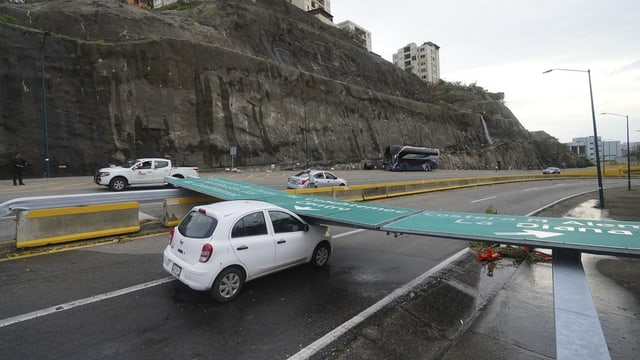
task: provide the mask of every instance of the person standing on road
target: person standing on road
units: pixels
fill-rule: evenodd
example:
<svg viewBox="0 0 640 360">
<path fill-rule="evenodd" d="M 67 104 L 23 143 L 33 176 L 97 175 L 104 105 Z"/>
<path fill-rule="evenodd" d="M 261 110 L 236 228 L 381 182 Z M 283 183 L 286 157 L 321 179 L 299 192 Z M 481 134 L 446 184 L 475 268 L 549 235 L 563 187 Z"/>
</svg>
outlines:
<svg viewBox="0 0 640 360">
<path fill-rule="evenodd" d="M 21 185 L 25 185 L 23 181 L 23 168 L 27 165 L 27 161 L 22 157 L 20 152 L 16 152 L 11 162 L 12 168 L 13 178 L 13 182 L 14 186 Z"/>
</svg>

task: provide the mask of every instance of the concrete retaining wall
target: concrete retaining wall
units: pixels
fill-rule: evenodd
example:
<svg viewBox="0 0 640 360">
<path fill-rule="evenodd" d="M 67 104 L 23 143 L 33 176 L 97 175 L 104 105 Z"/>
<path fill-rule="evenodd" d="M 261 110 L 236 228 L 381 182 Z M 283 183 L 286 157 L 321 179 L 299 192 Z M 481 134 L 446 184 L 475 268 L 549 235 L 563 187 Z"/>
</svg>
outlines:
<svg viewBox="0 0 640 360">
<path fill-rule="evenodd" d="M 122 234 L 139 232 L 140 228 L 139 219 L 139 204 L 135 202 L 58 208 L 21 211 L 17 214 L 16 243 L 16 248 L 32 247 Z"/>
</svg>

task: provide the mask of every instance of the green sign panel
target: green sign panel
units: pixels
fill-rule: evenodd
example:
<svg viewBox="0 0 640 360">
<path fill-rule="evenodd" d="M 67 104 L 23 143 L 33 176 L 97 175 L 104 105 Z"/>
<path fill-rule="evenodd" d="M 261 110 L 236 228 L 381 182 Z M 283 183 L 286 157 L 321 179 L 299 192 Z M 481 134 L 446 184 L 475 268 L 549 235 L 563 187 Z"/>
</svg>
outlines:
<svg viewBox="0 0 640 360">
<path fill-rule="evenodd" d="M 640 223 L 605 220 L 595 220 L 535 217 L 432 211 L 425 211 L 377 205 L 371 203 L 353 202 L 303 195 L 291 194 L 281 191 L 247 183 L 223 178 L 192 178 L 184 179 L 166 178 L 170 183 L 224 200 L 258 200 L 268 202 L 290 210 L 299 215 L 309 217 L 319 222 L 399 233 L 424 235 L 462 240 L 485 241 L 549 248 L 562 248 L 606 254 L 640 255 Z"/>
<path fill-rule="evenodd" d="M 388 224 L 383 226 L 381 230 L 400 233 L 407 233 L 468 240 L 480 240 L 552 248 L 565 248 L 611 254 L 640 254 L 640 223 L 608 220 L 597 220 L 496 215 L 434 211 L 425 211 Z"/>
<path fill-rule="evenodd" d="M 183 179 L 167 177 L 166 181 L 172 184 L 224 200 L 262 200 L 277 196 L 282 196 L 283 192 L 278 190 L 223 178 L 191 178 Z"/>
</svg>

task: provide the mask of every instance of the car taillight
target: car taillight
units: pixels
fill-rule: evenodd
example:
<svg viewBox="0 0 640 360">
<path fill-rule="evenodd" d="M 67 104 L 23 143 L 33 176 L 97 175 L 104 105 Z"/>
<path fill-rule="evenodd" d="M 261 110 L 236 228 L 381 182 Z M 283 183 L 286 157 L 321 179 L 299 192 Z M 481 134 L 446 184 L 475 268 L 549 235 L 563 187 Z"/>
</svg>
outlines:
<svg viewBox="0 0 640 360">
<path fill-rule="evenodd" d="M 203 263 L 208 261 L 210 258 L 213 252 L 213 248 L 211 244 L 207 243 L 208 244 L 204 244 L 202 248 L 200 257 L 199 261 Z"/>
<path fill-rule="evenodd" d="M 302 179 L 304 180 L 301 180 L 300 184 L 303 185 L 305 185 L 306 184 L 308 180 L 306 179 Z"/>
<path fill-rule="evenodd" d="M 169 245 L 172 245 L 174 235 L 175 231 L 175 227 L 172 227 L 169 233 Z"/>
</svg>

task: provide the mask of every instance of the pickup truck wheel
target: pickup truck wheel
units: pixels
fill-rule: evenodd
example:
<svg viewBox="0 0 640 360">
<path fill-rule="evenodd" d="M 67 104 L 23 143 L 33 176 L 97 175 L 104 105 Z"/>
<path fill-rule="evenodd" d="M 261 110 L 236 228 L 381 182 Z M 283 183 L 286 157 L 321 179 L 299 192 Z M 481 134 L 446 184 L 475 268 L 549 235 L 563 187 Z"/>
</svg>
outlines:
<svg viewBox="0 0 640 360">
<path fill-rule="evenodd" d="M 126 179 L 122 177 L 117 177 L 113 179 L 112 179 L 109 184 L 109 188 L 113 191 L 122 191 L 126 189 L 128 185 L 128 183 Z"/>
</svg>

